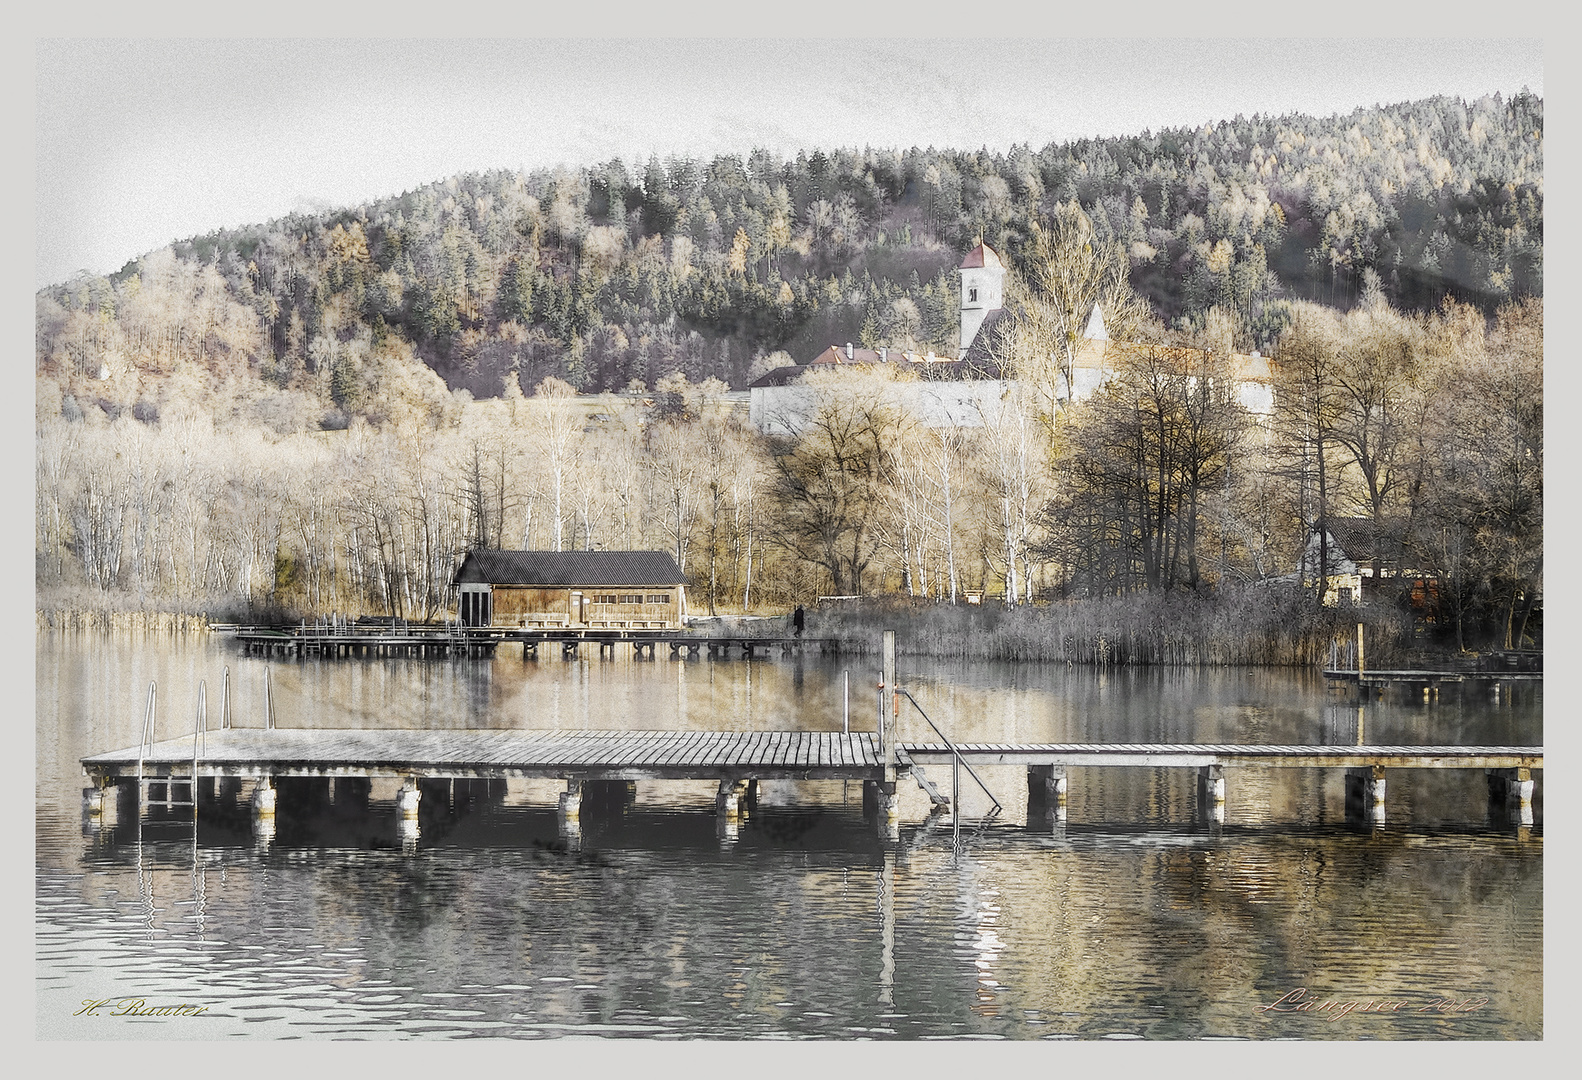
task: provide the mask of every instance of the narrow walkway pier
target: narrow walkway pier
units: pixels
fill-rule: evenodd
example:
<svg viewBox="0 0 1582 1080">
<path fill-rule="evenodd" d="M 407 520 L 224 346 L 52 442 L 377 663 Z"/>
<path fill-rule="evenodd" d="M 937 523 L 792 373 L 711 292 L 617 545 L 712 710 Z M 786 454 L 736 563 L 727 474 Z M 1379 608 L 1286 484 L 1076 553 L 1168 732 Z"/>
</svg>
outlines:
<svg viewBox="0 0 1582 1080">
<path fill-rule="evenodd" d="M 1420 690 L 1424 702 L 1439 698 L 1441 687 L 1447 684 L 1459 686 L 1474 685 L 1488 689 L 1496 699 L 1510 692 L 1514 684 L 1542 684 L 1544 676 L 1541 671 L 1403 669 L 1365 670 L 1326 668 L 1323 673 L 1326 683 L 1332 686 L 1350 686 L 1358 698 L 1381 697 L 1391 688 L 1404 689 L 1410 693 Z"/>
<path fill-rule="evenodd" d="M 618 646 L 630 646 L 635 656 L 654 658 L 658 647 L 663 645 L 671 658 L 696 659 L 705 651 L 710 658 L 726 658 L 733 654 L 749 659 L 776 654 L 788 655 L 808 649 L 824 651 L 824 640 L 792 637 L 707 636 L 676 629 L 605 629 L 583 628 L 540 629 L 397 623 L 372 625 L 337 622 L 277 627 L 255 626 L 213 627 L 231 634 L 248 653 L 306 658 L 493 656 L 502 645 L 520 645 L 524 660 L 537 658 L 541 646 L 559 646 L 562 657 L 576 657 L 582 648 L 597 648 L 600 656 L 614 656 Z"/>
<path fill-rule="evenodd" d="M 1063 820 L 1069 769 L 1104 767 L 1184 768 L 1196 771 L 1202 816 L 1223 821 L 1227 771 L 1240 767 L 1337 768 L 1348 771 L 1348 802 L 1360 817 L 1383 821 L 1386 769 L 1472 769 L 1487 775 L 1491 800 L 1508 804 L 1512 815 L 1530 825 L 1534 769 L 1543 769 L 1543 747 L 1499 746 L 1381 746 L 1194 744 L 999 744 L 897 743 L 886 749 L 881 735 L 872 732 L 786 731 L 283 730 L 230 728 L 101 753 L 81 760 L 92 785 L 84 798 L 103 807 L 105 790 L 120 786 L 124 799 L 136 793 L 139 807 L 151 801 L 191 806 L 194 789 L 213 798 L 224 788 L 239 797 L 239 782 L 250 781 L 255 814 L 273 816 L 276 779 L 311 777 L 342 781 L 394 776 L 403 782 L 397 809 L 415 819 L 421 798 L 419 782 L 553 778 L 567 782 L 559 803 L 563 821 L 576 822 L 585 784 L 645 780 L 717 780 L 716 810 L 730 817 L 755 803 L 758 780 L 855 780 L 864 783 L 864 802 L 890 830 L 895 826 L 897 777 L 910 776 L 928 791 L 936 807 L 950 802 L 922 775 L 921 766 L 1022 766 L 1028 770 L 1030 817 L 1035 805 Z"/>
</svg>

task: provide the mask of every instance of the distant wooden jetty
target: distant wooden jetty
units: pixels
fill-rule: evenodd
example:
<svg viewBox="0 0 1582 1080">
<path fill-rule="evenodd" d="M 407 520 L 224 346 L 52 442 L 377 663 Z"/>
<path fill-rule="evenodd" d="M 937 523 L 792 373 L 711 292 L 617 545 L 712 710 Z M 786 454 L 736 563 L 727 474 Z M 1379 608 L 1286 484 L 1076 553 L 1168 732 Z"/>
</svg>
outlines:
<svg viewBox="0 0 1582 1080">
<path fill-rule="evenodd" d="M 1355 639 L 1344 644 L 1338 639 L 1331 641 L 1329 661 L 1323 671 L 1327 688 L 1350 686 L 1357 698 L 1382 697 L 1389 688 L 1420 689 L 1424 702 L 1438 698 L 1442 684 L 1476 684 L 1490 688 L 1497 701 L 1508 686 L 1519 683 L 1541 683 L 1543 679 L 1543 654 L 1541 650 L 1500 650 L 1472 657 L 1470 667 L 1465 658 L 1449 666 L 1432 668 L 1374 669 L 1365 663 L 1364 623 L 1357 623 Z"/>
<path fill-rule="evenodd" d="M 1358 698 L 1382 696 L 1387 690 L 1394 688 L 1410 692 L 1420 690 L 1424 701 L 1438 698 L 1441 686 L 1472 684 L 1487 688 L 1496 699 L 1508 692 L 1507 684 L 1542 684 L 1542 671 L 1401 669 L 1365 670 L 1326 668 L 1323 673 L 1326 683 L 1332 686 L 1351 687 Z"/>
<path fill-rule="evenodd" d="M 786 636 L 705 635 L 674 629 L 639 629 L 470 627 L 457 624 L 418 624 L 393 621 L 373 624 L 345 622 L 305 623 L 295 626 L 211 626 L 212 630 L 230 632 L 245 651 L 258 654 L 307 658 L 493 656 L 502 645 L 520 645 L 524 660 L 537 657 L 541 646 L 558 646 L 563 657 L 575 657 L 584 649 L 598 648 L 600 654 L 614 656 L 618 646 L 629 645 L 636 656 L 653 658 L 661 645 L 675 658 L 727 657 L 733 654 L 745 658 L 792 654 L 808 649 L 823 651 L 825 640 Z"/>
</svg>

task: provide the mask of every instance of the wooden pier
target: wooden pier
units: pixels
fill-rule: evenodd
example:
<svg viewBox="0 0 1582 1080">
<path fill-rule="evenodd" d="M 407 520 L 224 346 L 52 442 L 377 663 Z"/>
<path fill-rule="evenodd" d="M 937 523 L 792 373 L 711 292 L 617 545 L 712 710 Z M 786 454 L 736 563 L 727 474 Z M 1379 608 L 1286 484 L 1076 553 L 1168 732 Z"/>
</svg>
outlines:
<svg viewBox="0 0 1582 1080">
<path fill-rule="evenodd" d="M 1390 689 L 1401 689 L 1410 693 L 1420 690 L 1424 702 L 1439 698 L 1441 686 L 1448 684 L 1463 687 L 1471 683 L 1488 689 L 1496 699 L 1514 689 L 1514 684 L 1542 684 L 1542 671 L 1402 669 L 1365 670 L 1326 668 L 1323 673 L 1327 686 L 1349 688 L 1358 698 L 1381 697 Z"/>
<path fill-rule="evenodd" d="M 619 780 L 654 779 L 719 779 L 750 775 L 766 779 L 868 779 L 882 774 L 882 762 L 874 734 L 806 731 L 617 731 L 236 729 L 206 732 L 197 763 L 199 777 L 319 776 L 336 777 L 408 776 L 458 779 L 573 778 Z M 140 759 L 145 776 L 190 775 L 194 759 L 194 738 L 189 735 L 140 748 L 135 746 L 82 759 L 91 776 L 115 779 L 137 776 Z"/>
<path fill-rule="evenodd" d="M 84 793 L 91 812 L 102 812 L 106 788 L 138 791 L 139 806 L 150 800 L 142 788 L 156 784 L 168 804 L 177 788 L 219 791 L 220 782 L 252 781 L 254 816 L 273 816 L 276 778 L 309 777 L 359 781 L 392 776 L 404 781 L 396 803 L 403 816 L 416 818 L 422 782 L 559 778 L 568 784 L 559 802 L 562 821 L 576 823 L 584 784 L 644 780 L 718 780 L 717 811 L 731 817 L 755 801 L 758 780 L 840 780 L 863 782 L 865 807 L 875 808 L 888 831 L 896 827 L 895 781 L 910 774 L 938 805 L 950 803 L 922 773 L 922 766 L 1023 766 L 1028 770 L 1029 804 L 1064 820 L 1068 768 L 1107 767 L 1184 768 L 1196 771 L 1202 816 L 1223 822 L 1226 770 L 1238 767 L 1338 768 L 1347 770 L 1348 811 L 1382 822 L 1386 769 L 1472 769 L 1488 775 L 1491 802 L 1508 803 L 1513 817 L 1531 824 L 1532 770 L 1543 768 L 1543 747 L 1499 746 L 1370 746 L 1229 744 L 897 743 L 887 750 L 881 736 L 872 732 L 794 731 L 702 731 L 328 730 L 231 728 L 115 750 L 81 759 L 94 786 Z"/>
<path fill-rule="evenodd" d="M 523 660 L 537 658 L 541 646 L 559 646 L 562 657 L 575 658 L 583 648 L 597 648 L 601 658 L 607 653 L 613 658 L 618 646 L 629 645 L 637 657 L 655 658 L 657 646 L 666 646 L 671 658 L 695 659 L 705 652 L 712 658 L 727 658 L 733 653 L 749 660 L 774 654 L 791 655 L 810 647 L 821 652 L 826 644 L 820 639 L 789 637 L 709 636 L 673 629 L 633 629 L 468 627 L 452 624 L 402 624 L 365 626 L 352 622 L 276 627 L 242 626 L 213 628 L 231 632 L 245 652 L 302 658 L 493 656 L 501 645 L 521 645 Z"/>
</svg>

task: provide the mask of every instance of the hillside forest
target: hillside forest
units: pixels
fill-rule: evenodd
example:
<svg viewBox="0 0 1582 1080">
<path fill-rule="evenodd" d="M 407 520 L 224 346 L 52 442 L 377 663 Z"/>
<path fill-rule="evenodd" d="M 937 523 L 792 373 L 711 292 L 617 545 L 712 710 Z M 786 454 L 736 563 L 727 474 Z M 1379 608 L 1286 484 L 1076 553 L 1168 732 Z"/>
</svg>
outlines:
<svg viewBox="0 0 1582 1080">
<path fill-rule="evenodd" d="M 751 610 L 833 594 L 890 592 L 947 600 L 985 591 L 1008 602 L 1139 592 L 1207 594 L 1291 575 L 1311 526 L 1327 514 L 1367 518 L 1396 568 L 1435 580 L 1432 621 L 1457 639 L 1519 644 L 1541 599 L 1542 101 L 1527 95 L 1409 102 L 1332 117 L 1265 117 L 999 153 L 911 148 L 608 163 L 578 170 L 463 174 L 377 203 L 186 239 L 140 257 L 110 276 L 81 275 L 37 295 L 37 573 L 41 593 L 84 606 L 292 613 L 369 610 L 422 619 L 443 614 L 456 555 L 468 546 L 658 548 L 674 551 L 693 582 L 694 610 Z M 727 396 L 773 368 L 805 360 L 835 342 L 956 354 L 961 255 L 981 238 L 1006 259 L 1011 313 L 993 347 L 1007 376 L 1006 407 L 974 426 L 931 430 L 907 415 L 887 370 L 820 387 L 816 422 L 796 439 L 760 437 Z M 1072 257 L 1105 281 L 1115 336 L 1143 343 L 1117 356 L 1117 377 L 1091 401 L 1054 403 L 1038 390 L 1049 315 L 1075 296 Z M 1276 359 L 1276 414 L 1253 418 L 1214 387 L 1214 365 L 1255 348 Z M 1187 347 L 1198 369 L 1161 361 Z"/>
</svg>

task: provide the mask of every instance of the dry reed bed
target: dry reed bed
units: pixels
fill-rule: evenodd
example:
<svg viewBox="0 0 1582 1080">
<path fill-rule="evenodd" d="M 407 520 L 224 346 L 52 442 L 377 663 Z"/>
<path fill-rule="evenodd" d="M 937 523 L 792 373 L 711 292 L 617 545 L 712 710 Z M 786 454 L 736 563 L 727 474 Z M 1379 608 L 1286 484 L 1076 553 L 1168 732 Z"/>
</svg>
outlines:
<svg viewBox="0 0 1582 1080">
<path fill-rule="evenodd" d="M 1060 661 L 1099 666 L 1219 666 L 1242 665 L 1311 666 L 1329 662 L 1331 640 L 1354 641 L 1358 622 L 1363 622 L 1369 663 L 1389 667 L 1411 645 L 1409 621 L 1398 611 L 1386 609 L 1319 608 L 1307 597 L 1260 588 L 1211 597 L 1141 595 L 1061 602 L 1005 610 L 997 605 L 912 607 L 903 602 L 877 600 L 836 611 L 809 612 L 807 636 L 835 640 L 841 652 L 876 652 L 883 629 L 894 629 L 900 653 L 954 659 L 1010 661 Z"/>
</svg>

